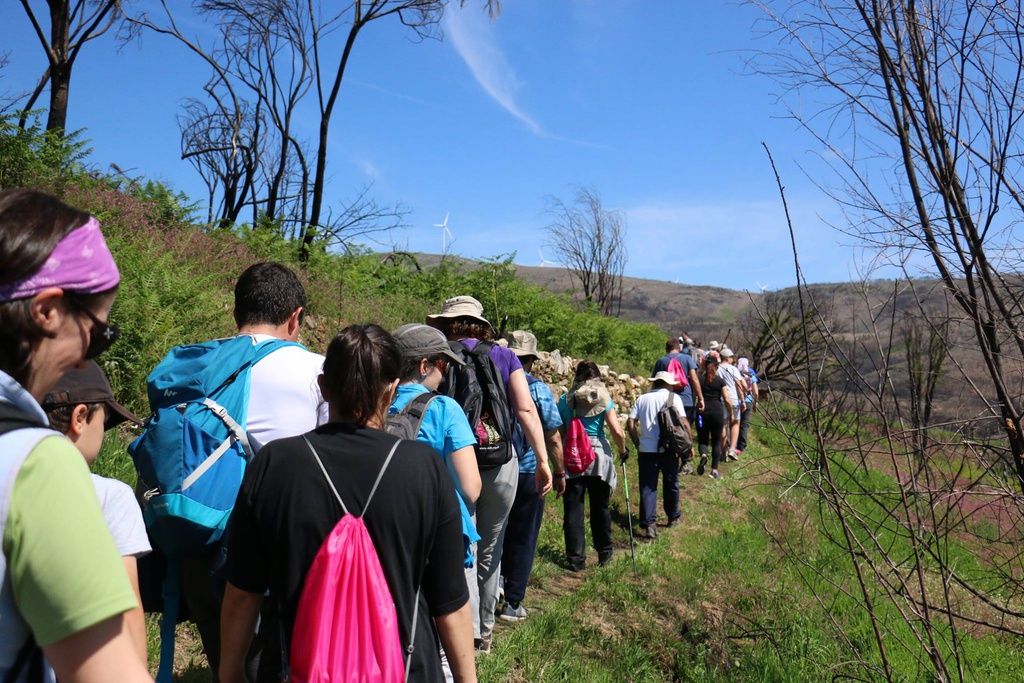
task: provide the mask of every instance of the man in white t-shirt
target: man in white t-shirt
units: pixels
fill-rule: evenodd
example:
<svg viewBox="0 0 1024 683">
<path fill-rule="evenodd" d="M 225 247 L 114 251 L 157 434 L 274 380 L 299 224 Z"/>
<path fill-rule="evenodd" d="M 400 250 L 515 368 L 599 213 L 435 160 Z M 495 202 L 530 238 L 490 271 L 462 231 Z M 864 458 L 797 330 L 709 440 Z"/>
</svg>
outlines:
<svg viewBox="0 0 1024 683">
<path fill-rule="evenodd" d="M 255 451 L 274 439 L 302 434 L 327 421 L 327 407 L 320 394 L 316 378 L 322 371 L 324 356 L 309 351 L 297 344 L 273 351 L 251 369 L 249 400 L 246 429 Z M 254 344 L 273 339 L 297 342 L 306 304 L 306 293 L 295 273 L 281 263 L 266 262 L 250 266 L 236 282 L 234 316 L 239 335 L 251 335 Z M 183 565 L 183 595 L 192 617 L 198 627 L 213 677 L 216 682 L 220 658 L 220 601 L 210 587 L 211 558 L 198 558 Z M 274 637 L 265 636 L 272 647 L 263 648 L 264 638 L 257 635 L 250 658 L 253 675 L 257 667 L 277 667 L 277 656 L 260 661 L 258 651 L 277 655 L 276 638 L 277 629 L 274 615 L 265 613 L 260 633 L 274 632 Z"/>
<path fill-rule="evenodd" d="M 743 398 L 746 392 L 746 384 L 739 370 L 735 365 L 735 355 L 731 349 L 723 347 L 720 352 L 722 361 L 716 374 L 726 382 L 726 390 L 732 409 L 729 413 L 729 426 L 725 434 L 726 446 L 725 451 L 727 460 L 739 460 L 735 451 L 739 434 L 741 415 L 746 408 Z"/>
<path fill-rule="evenodd" d="M 658 413 L 670 398 L 674 401 L 674 407 L 681 420 L 689 427 L 681 401 L 675 393 L 679 387 L 673 374 L 665 370 L 657 372 L 651 379 L 652 389 L 637 399 L 629 415 L 626 429 L 638 451 L 637 459 L 641 492 L 640 511 L 640 528 L 644 529 L 648 538 L 656 538 L 658 533 L 656 521 L 657 488 L 659 471 L 663 478 L 663 503 L 670 528 L 679 522 L 679 484 L 678 480 L 680 461 L 676 455 L 663 453 L 659 450 L 660 431 L 657 418 Z"/>
</svg>

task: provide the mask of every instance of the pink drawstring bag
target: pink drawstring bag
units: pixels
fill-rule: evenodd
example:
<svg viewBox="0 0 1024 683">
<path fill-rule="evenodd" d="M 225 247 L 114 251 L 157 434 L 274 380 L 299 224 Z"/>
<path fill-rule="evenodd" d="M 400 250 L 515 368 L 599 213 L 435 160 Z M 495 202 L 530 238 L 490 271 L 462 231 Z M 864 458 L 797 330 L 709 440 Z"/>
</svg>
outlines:
<svg viewBox="0 0 1024 683">
<path fill-rule="evenodd" d="M 596 458 L 590 439 L 580 418 L 574 416 L 570 421 L 566 434 L 563 450 L 564 464 L 566 469 L 573 474 L 579 474 L 585 471 Z"/>
<path fill-rule="evenodd" d="M 363 519 L 379 483 L 400 441 L 393 446 L 373 486 L 360 517 L 349 513 L 313 446 L 303 437 L 341 506 L 344 514 L 320 547 L 307 574 L 300 600 L 293 632 L 290 654 L 290 682 L 295 683 L 399 683 L 407 679 L 407 663 L 403 661 L 396 609 L 374 545 Z M 415 638 L 419 598 L 417 592 L 411 640 Z M 411 643 L 407 653 L 411 657 L 413 647 Z"/>
</svg>

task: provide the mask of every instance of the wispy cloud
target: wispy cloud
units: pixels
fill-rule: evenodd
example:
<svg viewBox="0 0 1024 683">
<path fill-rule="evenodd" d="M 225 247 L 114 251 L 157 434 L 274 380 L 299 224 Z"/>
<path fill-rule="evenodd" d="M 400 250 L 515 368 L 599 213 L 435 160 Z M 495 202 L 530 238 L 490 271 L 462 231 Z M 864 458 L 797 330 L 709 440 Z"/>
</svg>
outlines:
<svg viewBox="0 0 1024 683">
<path fill-rule="evenodd" d="M 515 95 L 522 85 L 494 37 L 492 26 L 484 13 L 472 8 L 461 10 L 451 7 L 445 14 L 445 30 L 456 51 L 465 62 L 476 80 L 492 99 L 510 114 L 517 118 L 534 134 L 544 136 L 545 132 L 539 124 L 520 107 Z"/>
<path fill-rule="evenodd" d="M 354 160 L 357 166 L 367 177 L 370 182 L 376 182 L 381 176 L 380 170 L 372 160 L 363 158 Z"/>
</svg>

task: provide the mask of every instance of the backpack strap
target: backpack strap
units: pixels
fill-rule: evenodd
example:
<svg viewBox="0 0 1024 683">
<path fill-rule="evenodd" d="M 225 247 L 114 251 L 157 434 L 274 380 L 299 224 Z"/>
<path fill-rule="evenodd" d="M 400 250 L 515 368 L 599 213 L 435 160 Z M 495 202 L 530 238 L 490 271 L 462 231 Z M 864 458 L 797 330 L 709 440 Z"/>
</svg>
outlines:
<svg viewBox="0 0 1024 683">
<path fill-rule="evenodd" d="M 18 652 L 15 660 L 3 679 L 4 683 L 16 683 L 23 671 L 27 674 L 27 682 L 32 683 L 42 683 L 44 679 L 44 673 L 42 649 L 37 646 L 34 636 L 30 635 Z"/>
<path fill-rule="evenodd" d="M 25 428 L 42 428 L 47 429 L 49 426 L 41 422 L 31 414 L 16 407 L 12 404 L 5 402 L 0 402 L 0 435 Z"/>
<path fill-rule="evenodd" d="M 418 434 L 424 420 L 429 404 L 439 395 L 434 392 L 428 393 L 420 393 L 407 403 L 401 412 L 410 416 L 416 420 L 414 433 Z"/>
<path fill-rule="evenodd" d="M 345 514 L 351 514 L 345 505 L 340 495 L 325 468 L 320 457 L 306 435 L 302 435 L 303 439 L 316 461 L 324 477 Z M 382 478 L 390 463 L 398 446 L 403 441 L 400 439 L 396 439 L 372 487 L 360 517 L 365 516 L 366 512 Z"/>
</svg>

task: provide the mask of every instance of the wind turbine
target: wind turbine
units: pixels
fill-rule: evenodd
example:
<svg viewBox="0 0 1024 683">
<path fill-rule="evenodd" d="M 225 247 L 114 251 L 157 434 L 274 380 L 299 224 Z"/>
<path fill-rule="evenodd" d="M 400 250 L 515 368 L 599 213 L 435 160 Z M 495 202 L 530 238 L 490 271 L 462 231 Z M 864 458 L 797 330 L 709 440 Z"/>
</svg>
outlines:
<svg viewBox="0 0 1024 683">
<path fill-rule="evenodd" d="M 761 292 L 761 294 L 764 294 L 768 287 L 767 285 L 763 285 L 759 282 L 755 280 L 755 282 L 759 288 Z"/>
<path fill-rule="evenodd" d="M 447 226 L 448 220 L 451 212 L 447 212 L 444 221 L 440 224 L 434 224 L 434 227 L 438 227 L 442 228 L 442 257 L 447 254 L 448 240 L 454 240 Z"/>
<path fill-rule="evenodd" d="M 542 251 L 540 247 L 538 247 L 538 252 L 540 259 L 540 266 L 543 267 L 550 265 L 554 266 L 559 265 L 557 262 L 546 260 L 543 255 Z"/>
</svg>

